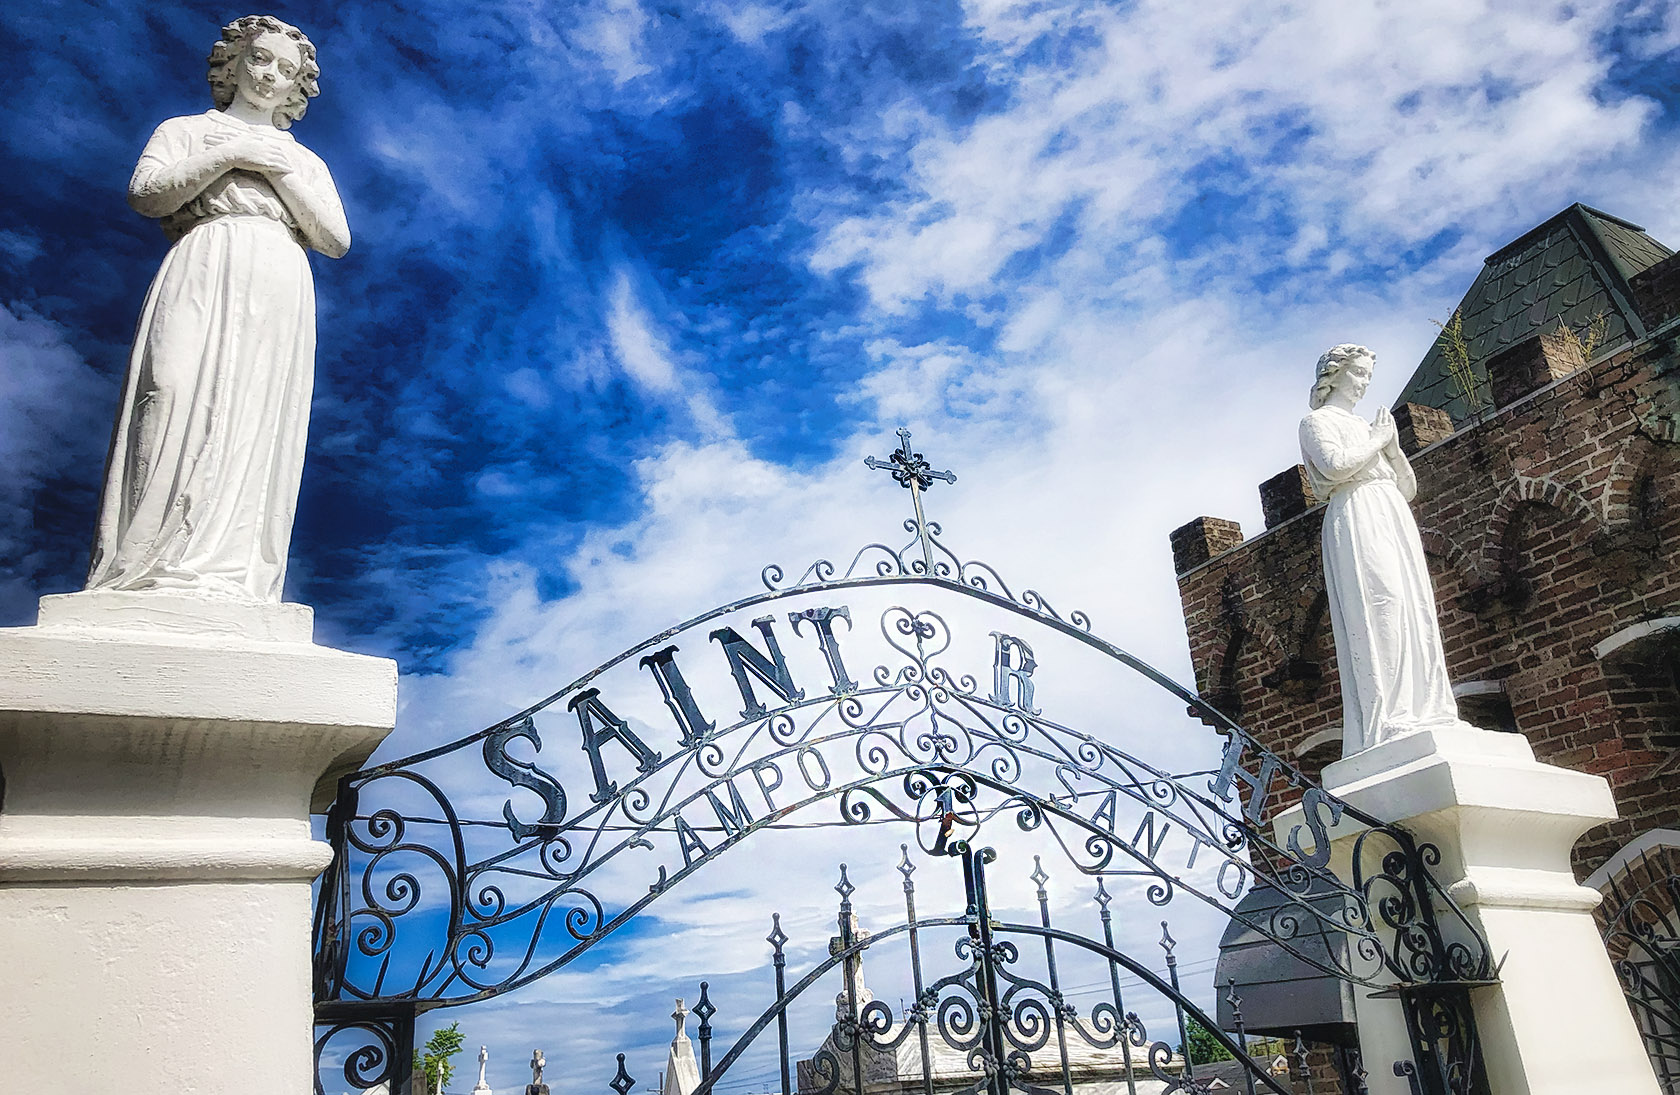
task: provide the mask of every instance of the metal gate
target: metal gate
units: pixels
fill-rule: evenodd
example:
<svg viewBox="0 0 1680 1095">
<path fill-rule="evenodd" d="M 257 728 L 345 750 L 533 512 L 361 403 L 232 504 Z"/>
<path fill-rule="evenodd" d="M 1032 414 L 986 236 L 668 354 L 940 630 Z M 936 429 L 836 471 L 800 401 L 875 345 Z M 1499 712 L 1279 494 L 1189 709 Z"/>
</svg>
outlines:
<svg viewBox="0 0 1680 1095">
<path fill-rule="evenodd" d="M 321 882 L 315 924 L 318 1093 L 328 1070 L 361 1087 L 407 1084 L 417 1014 L 507 994 L 568 965 L 696 872 L 765 828 L 836 806 L 840 824 L 904 823 L 930 856 L 959 851 L 968 873 L 974 966 L 945 987 L 967 986 L 977 1017 L 972 1028 L 938 1027 L 970 1045 L 992 1091 L 1040 1089 L 1023 1040 L 1104 1037 L 1155 1065 L 1155 1047 L 1116 1002 L 1098 1026 L 1074 1024 L 1055 1001 L 1055 946 L 1096 954 L 1144 981 L 1228 1044 L 1172 981 L 1095 939 L 1028 925 L 993 926 L 985 912 L 981 831 L 997 824 L 1033 835 L 1092 880 L 1143 879 L 1142 901 L 1161 909 L 1180 898 L 1209 905 L 1325 973 L 1401 997 L 1414 1035 L 1414 1060 L 1393 1063 L 1425 1095 L 1483 1092 L 1467 990 L 1495 977 L 1486 942 L 1431 874 L 1437 851 L 1330 795 L 1192 693 L 1097 634 L 1084 612 L 1061 613 L 1032 588 L 1016 593 L 989 564 L 959 559 L 924 514 L 921 493 L 948 473 L 935 471 L 903 441 L 883 467 L 912 494 L 906 545 L 866 544 L 844 569 L 820 559 L 790 582 L 779 566 L 763 568 L 763 590 L 646 639 L 521 712 L 457 741 L 344 777 L 326 824 L 336 858 Z M 1177 701 L 1224 739 L 1217 769 L 1175 770 L 1120 747 L 1113 734 L 1056 721 L 1039 662 L 1048 639 L 1095 661 L 1104 673 Z M 1042 940 L 1053 968 L 1031 989 L 1014 984 L 1008 961 L 1027 935 Z M 990 665 L 962 664 L 980 646 L 926 602 L 950 600 L 984 629 Z M 588 767 L 563 780 L 548 761 L 561 731 L 579 743 Z M 1330 830 L 1357 830 L 1349 879 L 1330 871 Z M 1281 901 L 1260 917 L 1241 913 L 1235 901 L 1257 882 L 1275 888 Z M 844 598 L 888 588 L 905 597 L 869 621 Z M 1034 1000 L 1035 1034 L 995 1017 L 1006 997 Z M 850 1040 L 860 1048 L 883 1036 L 880 1011 L 861 1008 Z M 1275 835 L 1269 820 L 1290 801 L 1302 807 L 1302 823 Z M 1186 867 L 1162 854 L 1169 831 L 1192 845 Z M 622 714 L 631 702 L 659 709 L 663 727 Z M 782 641 L 807 643 L 801 678 Z M 857 655 L 873 621 L 868 664 Z M 720 717 L 738 695 L 740 718 Z"/>
<path fill-rule="evenodd" d="M 1036 856 L 1031 880 L 1037 886 L 1038 923 L 997 920 L 988 897 L 987 868 L 996 854 L 958 841 L 948 852 L 961 862 L 966 905 L 960 916 L 918 917 L 913 865 L 907 850 L 901 865 L 906 912 L 903 923 L 871 932 L 860 929 L 852 909 L 853 886 L 842 866 L 837 928 L 828 959 L 789 983 L 779 913 L 769 936 L 775 998 L 713 1066 L 712 1019 L 718 1012 L 703 981 L 696 1013 L 702 1016 L 699 1084 L 692 1095 L 709 1095 L 773 1025 L 783 1090 L 825 1095 L 864 1090 L 981 1095 L 1073 1095 L 1075 1087 L 1097 1080 L 1137 1095 L 1141 1079 L 1150 1091 L 1205 1092 L 1216 1077 L 1184 1051 L 1191 1029 L 1203 1030 L 1232 1055 L 1226 1087 L 1293 1095 L 1269 1069 L 1246 1054 L 1239 1006 L 1235 1031 L 1225 1034 L 1180 986 L 1176 942 L 1163 920 L 1159 969 L 1116 948 L 1110 893 L 1099 879 L 1092 899 L 1102 939 L 1054 925 L 1046 883 L 1050 880 Z M 794 1004 L 827 978 L 841 982 L 836 1019 L 829 1036 L 803 1061 L 789 1039 L 789 1013 Z M 913 987 L 909 1005 L 896 1012 L 887 1001 L 869 998 L 862 982 L 863 956 L 898 939 L 904 944 Z M 1062 971 L 1070 956 L 1096 959 L 1107 979 L 1097 1003 L 1081 1011 L 1064 991 Z M 928 934 L 953 927 L 956 971 L 937 977 L 939 955 L 928 958 Z M 1151 994 L 1170 1008 L 1163 1037 L 1155 1037 L 1137 1009 L 1137 996 Z"/>
</svg>

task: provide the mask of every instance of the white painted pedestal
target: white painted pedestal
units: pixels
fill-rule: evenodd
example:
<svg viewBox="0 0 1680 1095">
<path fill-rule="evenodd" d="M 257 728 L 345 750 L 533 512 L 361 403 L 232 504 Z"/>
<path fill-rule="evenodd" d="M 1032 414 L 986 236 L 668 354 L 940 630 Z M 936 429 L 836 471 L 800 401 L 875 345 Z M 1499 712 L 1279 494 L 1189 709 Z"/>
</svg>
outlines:
<svg viewBox="0 0 1680 1095">
<path fill-rule="evenodd" d="M 1413 734 L 1380 744 L 1325 768 L 1324 788 L 1365 813 L 1405 827 L 1443 853 L 1435 874 L 1461 908 L 1480 925 L 1501 968 L 1499 985 L 1471 991 L 1490 1089 L 1499 1095 L 1658 1095 L 1658 1086 L 1592 916 L 1600 895 L 1574 882 L 1569 851 L 1583 832 L 1617 815 L 1608 784 L 1603 778 L 1539 763 L 1521 735 L 1468 729 Z M 1371 1095 L 1410 1095 L 1407 1081 L 1392 1074 L 1392 1061 L 1411 1056 L 1399 1004 L 1362 994 L 1356 1008 Z M 1359 824 L 1346 819 L 1331 832 L 1337 873 L 1345 871 Z M 1301 820 L 1298 808 L 1279 816 L 1275 829 L 1285 835 Z"/>
<path fill-rule="evenodd" d="M 311 797 L 324 807 L 337 776 L 357 767 L 394 725 L 397 675 L 394 662 L 314 646 L 308 607 L 237 605 L 174 595 L 100 593 L 43 598 L 37 627 L 0 630 L 0 958 L 0 1090 L 26 1092 L 115 1091 L 146 1095 L 240 1092 L 252 1095 L 303 1095 L 312 1090 L 311 881 L 331 860 L 328 848 L 310 836 Z"/>
</svg>

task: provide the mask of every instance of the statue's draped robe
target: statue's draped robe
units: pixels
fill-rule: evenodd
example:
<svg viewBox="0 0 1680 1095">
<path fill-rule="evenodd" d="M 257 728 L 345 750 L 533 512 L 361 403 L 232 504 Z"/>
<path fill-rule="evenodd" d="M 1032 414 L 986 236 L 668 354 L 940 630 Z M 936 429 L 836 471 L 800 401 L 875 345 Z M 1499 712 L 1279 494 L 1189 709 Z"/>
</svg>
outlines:
<svg viewBox="0 0 1680 1095">
<path fill-rule="evenodd" d="M 1344 705 L 1344 750 L 1346 754 L 1416 730 L 1460 726 L 1440 636 L 1433 590 L 1413 514 L 1396 484 L 1396 471 L 1382 451 L 1361 464 L 1355 452 L 1369 443 L 1372 426 L 1353 412 L 1324 406 L 1309 413 L 1300 424 L 1302 458 L 1315 494 L 1327 501 L 1322 528 L 1322 556 Z"/>
<path fill-rule="evenodd" d="M 315 346 L 315 301 L 311 272 L 293 217 L 265 177 L 231 170 L 160 223 L 173 243 L 147 293 L 138 324 L 110 452 L 88 582 L 88 589 L 170 589 L 272 603 L 281 595 L 306 442 Z M 295 164 L 289 183 L 337 198 L 325 164 L 283 131 L 244 123 L 212 111 L 165 121 L 151 137 L 135 170 L 136 183 L 220 142 L 253 135 L 272 142 Z"/>
</svg>

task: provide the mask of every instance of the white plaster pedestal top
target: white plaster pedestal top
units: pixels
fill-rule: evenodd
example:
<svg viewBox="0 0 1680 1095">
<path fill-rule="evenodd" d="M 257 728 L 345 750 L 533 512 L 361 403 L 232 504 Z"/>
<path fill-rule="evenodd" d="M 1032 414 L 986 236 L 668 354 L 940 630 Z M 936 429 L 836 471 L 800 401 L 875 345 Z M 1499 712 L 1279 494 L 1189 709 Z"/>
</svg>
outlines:
<svg viewBox="0 0 1680 1095">
<path fill-rule="evenodd" d="M 0 717 L 14 724 L 24 713 L 103 715 L 129 720 L 156 718 L 216 719 L 245 724 L 307 723 L 339 728 L 352 737 L 356 727 L 389 729 L 395 720 L 395 663 L 312 644 L 312 611 L 304 605 L 226 602 L 178 594 L 146 594 L 94 591 L 43 598 L 37 627 L 0 629 Z"/>
<path fill-rule="evenodd" d="M 1574 881 L 1570 850 L 1584 832 L 1617 816 L 1611 789 L 1603 778 L 1537 762 L 1527 740 L 1519 734 L 1462 728 L 1422 731 L 1388 740 L 1326 767 L 1322 784 L 1332 795 L 1370 815 L 1403 827 L 1442 852 L 1432 874 L 1485 935 L 1499 971 L 1499 985 L 1470 991 L 1491 1089 L 1501 1095 L 1578 1095 L 1583 1092 L 1658 1095 L 1657 1084 L 1592 915 L 1601 896 Z M 1362 994 L 1356 1004 L 1372 1095 L 1409 1095 L 1407 1082 L 1391 1074 L 1390 1062 L 1408 1051 L 1399 1005 Z M 1347 816 L 1331 830 L 1333 868 L 1345 880 L 1361 824 Z M 1304 819 L 1299 806 L 1276 817 L 1273 830 L 1283 839 Z M 1558 1037 L 1561 1002 L 1565 1002 L 1569 1037 Z"/>
<path fill-rule="evenodd" d="M 1449 730 L 1428 730 L 1392 739 L 1326 766 L 1322 781 L 1326 790 L 1369 814 L 1413 828 L 1428 826 L 1437 811 L 1454 811 L 1452 821 L 1465 824 L 1477 810 L 1492 811 L 1501 816 L 1501 824 L 1521 824 L 1522 830 L 1504 833 L 1518 846 L 1507 851 L 1519 858 L 1529 857 L 1520 847 L 1543 843 L 1532 826 L 1545 825 L 1564 841 L 1562 849 L 1550 848 L 1546 869 L 1569 871 L 1568 852 L 1575 838 L 1594 825 L 1616 818 L 1617 812 L 1609 785 L 1602 777 L 1539 763 L 1523 735 L 1467 727 Z M 1485 838 L 1497 835 L 1473 826 L 1474 834 Z"/>
<path fill-rule="evenodd" d="M 337 777 L 359 766 L 394 725 L 397 675 L 394 662 L 313 645 L 308 607 L 200 600 L 187 595 L 98 592 L 43 598 L 39 626 L 0 630 L 0 925 L 0 1086 L 8 1090 L 118 1090 L 155 1095 L 227 1091 L 229 1083 L 261 1095 L 294 1095 L 312 1090 L 311 881 L 330 861 L 330 848 L 312 837 L 310 813 L 330 802 Z"/>
<path fill-rule="evenodd" d="M 93 590 L 48 596 L 39 600 L 37 628 L 55 632 L 79 632 L 93 638 L 122 630 L 169 636 L 187 644 L 225 641 L 311 643 L 313 638 L 313 609 L 304 604 L 251 602 L 163 591 L 145 592 Z"/>
<path fill-rule="evenodd" d="M 52 728 L 41 744 L 55 755 L 82 749 L 95 756 L 113 749 L 143 748 L 147 733 L 165 733 L 175 751 L 195 740 L 202 750 L 259 750 L 259 737 L 306 767 L 323 758 L 310 799 L 316 811 L 329 804 L 337 777 L 357 768 L 395 724 L 396 676 L 395 662 L 313 645 L 311 608 L 303 605 L 243 603 L 176 594 L 93 591 L 42 598 L 37 627 L 0 629 L 0 758 L 8 783 L 7 815 L 17 808 L 22 757 L 7 763 L 7 739 Z"/>
</svg>

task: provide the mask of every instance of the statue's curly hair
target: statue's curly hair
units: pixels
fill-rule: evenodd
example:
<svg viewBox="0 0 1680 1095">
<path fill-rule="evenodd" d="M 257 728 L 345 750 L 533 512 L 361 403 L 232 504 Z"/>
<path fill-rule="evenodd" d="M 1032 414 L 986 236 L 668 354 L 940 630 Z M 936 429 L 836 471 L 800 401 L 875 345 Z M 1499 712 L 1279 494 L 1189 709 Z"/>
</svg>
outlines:
<svg viewBox="0 0 1680 1095">
<path fill-rule="evenodd" d="M 1339 344 L 1324 353 L 1318 360 L 1315 373 L 1315 383 L 1311 392 L 1309 402 L 1311 409 L 1317 409 L 1324 405 L 1332 391 L 1337 377 L 1348 364 L 1360 357 L 1368 357 L 1375 363 L 1376 355 L 1366 347 L 1355 344 Z"/>
<path fill-rule="evenodd" d="M 235 66 L 252 41 L 264 32 L 274 32 L 292 39 L 298 46 L 301 61 L 296 84 L 290 96 L 273 111 L 273 125 L 286 130 L 306 113 L 309 98 L 319 94 L 318 79 L 320 72 L 316 57 L 316 48 L 306 35 L 297 28 L 273 16 L 265 15 L 249 15 L 235 20 L 223 27 L 221 40 L 215 43 L 208 58 L 208 79 L 216 108 L 224 110 L 234 101 L 237 80 Z"/>
</svg>

